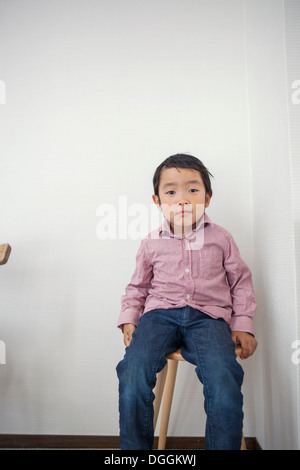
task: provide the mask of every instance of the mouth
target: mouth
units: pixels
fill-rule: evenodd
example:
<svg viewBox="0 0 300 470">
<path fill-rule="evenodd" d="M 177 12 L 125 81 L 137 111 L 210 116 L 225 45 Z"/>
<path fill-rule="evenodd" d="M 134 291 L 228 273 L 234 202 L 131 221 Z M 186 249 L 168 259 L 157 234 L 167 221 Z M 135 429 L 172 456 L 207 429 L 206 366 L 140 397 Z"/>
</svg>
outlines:
<svg viewBox="0 0 300 470">
<path fill-rule="evenodd" d="M 192 214 L 192 211 L 182 210 L 175 213 L 177 214 L 174 215 L 183 215 L 181 216 Z"/>
</svg>

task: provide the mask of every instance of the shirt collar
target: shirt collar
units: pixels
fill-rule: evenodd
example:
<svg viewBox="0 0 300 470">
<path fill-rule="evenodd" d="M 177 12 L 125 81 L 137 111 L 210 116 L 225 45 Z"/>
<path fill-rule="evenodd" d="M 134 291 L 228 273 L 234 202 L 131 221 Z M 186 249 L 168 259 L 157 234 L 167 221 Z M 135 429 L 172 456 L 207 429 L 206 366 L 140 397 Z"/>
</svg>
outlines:
<svg viewBox="0 0 300 470">
<path fill-rule="evenodd" d="M 165 217 L 164 220 L 162 224 L 159 229 L 159 235 L 168 238 L 175 238 L 180 239 L 185 238 L 180 236 L 175 236 L 173 232 L 171 230 L 169 222 Z M 214 225 L 213 224 L 210 219 L 205 212 L 197 226 L 186 238 L 190 239 L 194 237 L 194 236 L 201 228 L 202 227 L 208 224 Z"/>
</svg>

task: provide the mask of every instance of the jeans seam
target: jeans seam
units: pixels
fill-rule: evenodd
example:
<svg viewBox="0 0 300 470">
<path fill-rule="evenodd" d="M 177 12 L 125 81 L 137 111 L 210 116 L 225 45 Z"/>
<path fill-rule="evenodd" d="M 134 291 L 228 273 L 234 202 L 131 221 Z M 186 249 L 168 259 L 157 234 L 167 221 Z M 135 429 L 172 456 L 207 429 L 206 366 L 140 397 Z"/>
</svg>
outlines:
<svg viewBox="0 0 300 470">
<path fill-rule="evenodd" d="M 147 401 L 147 407 L 148 413 L 147 422 L 146 422 L 144 431 L 146 436 L 149 436 L 150 432 L 150 426 L 152 426 L 153 433 L 154 433 L 153 424 L 150 419 L 151 414 L 150 409 L 151 400 L 153 391 L 155 385 L 154 383 L 154 387 L 150 390 L 149 395 Z M 157 377 L 156 376 L 158 368 L 158 365 L 160 361 L 162 356 L 161 351 L 156 362 L 152 369 L 153 376 Z M 162 343 L 162 347 L 166 346 L 167 341 L 171 334 L 167 334 L 164 339 Z M 153 402 L 152 405 L 153 407 Z"/>
<path fill-rule="evenodd" d="M 195 342 L 193 336 L 189 330 L 187 328 L 187 332 L 191 339 L 196 353 L 198 358 L 199 364 L 201 368 L 202 375 L 202 379 L 203 387 L 205 382 L 206 391 L 207 391 L 206 397 L 204 397 L 207 403 L 207 425 L 209 433 L 210 445 L 210 449 L 214 444 L 215 440 L 214 435 L 214 429 L 210 419 L 209 419 L 211 407 L 211 399 L 210 388 L 207 381 L 204 380 L 208 377 L 206 377 L 205 367 L 202 355 L 202 353 L 200 354 L 198 349 L 195 344 Z"/>
</svg>

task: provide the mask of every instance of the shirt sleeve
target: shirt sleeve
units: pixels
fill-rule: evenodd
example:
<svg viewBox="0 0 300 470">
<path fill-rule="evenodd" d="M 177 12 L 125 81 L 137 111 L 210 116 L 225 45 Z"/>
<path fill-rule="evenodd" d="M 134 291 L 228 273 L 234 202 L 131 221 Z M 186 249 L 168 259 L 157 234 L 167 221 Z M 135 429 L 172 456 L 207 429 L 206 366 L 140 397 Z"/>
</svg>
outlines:
<svg viewBox="0 0 300 470">
<path fill-rule="evenodd" d="M 230 325 L 232 331 L 242 331 L 250 333 L 254 335 L 254 331 L 253 320 L 255 312 L 257 306 L 255 302 L 255 296 L 253 287 L 252 276 L 250 269 L 241 257 L 239 250 L 233 238 L 229 237 L 228 251 L 225 257 L 224 264 L 226 270 L 227 278 L 231 293 L 233 309 Z"/>
<path fill-rule="evenodd" d="M 122 325 L 126 323 L 131 323 L 137 326 L 144 309 L 145 302 L 149 289 L 151 286 L 151 281 L 153 273 L 152 269 L 152 265 L 149 260 L 145 245 L 145 240 L 142 241 L 136 256 L 136 266 L 130 282 L 125 289 L 125 295 L 122 296 L 121 301 L 121 312 L 118 321 L 118 327 L 122 329 Z"/>
</svg>

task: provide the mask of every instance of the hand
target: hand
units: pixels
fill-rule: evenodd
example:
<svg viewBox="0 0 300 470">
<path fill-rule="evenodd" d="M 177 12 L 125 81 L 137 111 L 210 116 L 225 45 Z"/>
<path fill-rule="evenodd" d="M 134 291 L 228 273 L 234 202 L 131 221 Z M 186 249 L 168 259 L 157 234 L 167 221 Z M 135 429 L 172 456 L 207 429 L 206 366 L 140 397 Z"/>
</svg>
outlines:
<svg viewBox="0 0 300 470">
<path fill-rule="evenodd" d="M 258 343 L 257 342 L 254 336 L 249 333 L 245 332 L 244 332 L 235 331 L 231 333 L 232 340 L 236 343 L 234 344 L 240 343 L 242 348 L 242 352 L 240 357 L 241 359 L 245 359 L 251 356 L 255 351 Z"/>
<path fill-rule="evenodd" d="M 133 324 L 128 323 L 123 325 L 123 332 L 124 336 L 123 338 L 125 346 L 128 347 L 130 344 L 132 339 L 132 335 L 136 329 L 136 326 Z"/>
</svg>

